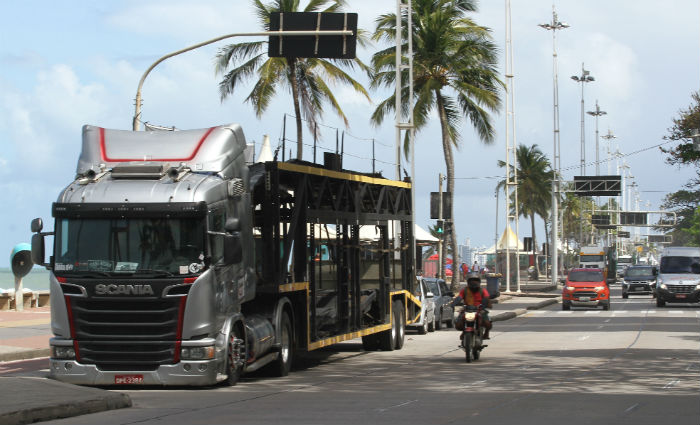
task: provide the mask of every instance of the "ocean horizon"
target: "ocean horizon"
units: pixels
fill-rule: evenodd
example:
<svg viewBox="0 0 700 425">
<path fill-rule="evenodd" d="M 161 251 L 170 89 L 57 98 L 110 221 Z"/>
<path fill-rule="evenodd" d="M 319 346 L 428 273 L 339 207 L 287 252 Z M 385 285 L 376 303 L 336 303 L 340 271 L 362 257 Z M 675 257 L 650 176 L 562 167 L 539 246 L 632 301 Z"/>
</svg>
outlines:
<svg viewBox="0 0 700 425">
<path fill-rule="evenodd" d="M 27 276 L 23 277 L 23 288 L 34 290 L 49 290 L 49 271 L 43 268 L 38 267 L 34 267 Z M 0 291 L 3 289 L 10 289 L 14 290 L 15 285 L 14 280 L 14 276 L 10 268 L 0 268 Z"/>
</svg>

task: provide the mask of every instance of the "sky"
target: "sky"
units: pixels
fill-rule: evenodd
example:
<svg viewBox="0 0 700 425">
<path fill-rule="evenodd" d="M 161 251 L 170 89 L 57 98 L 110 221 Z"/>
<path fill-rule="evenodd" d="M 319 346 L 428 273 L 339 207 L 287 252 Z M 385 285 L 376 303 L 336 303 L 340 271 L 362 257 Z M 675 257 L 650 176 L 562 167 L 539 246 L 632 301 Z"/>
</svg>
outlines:
<svg viewBox="0 0 700 425">
<path fill-rule="evenodd" d="M 0 268 L 9 266 L 9 254 L 16 243 L 31 241 L 30 220 L 42 216 L 46 230 L 53 230 L 50 207 L 62 189 L 73 180 L 81 145 L 81 127 L 86 124 L 130 130 L 137 84 L 144 71 L 162 55 L 226 34 L 261 30 L 249 1 L 124 0 L 120 1 L 36 0 L 16 1 L 0 0 L 3 12 L 0 18 L 0 190 L 5 202 L 0 214 Z M 638 187 L 640 210 L 658 210 L 665 194 L 679 190 L 691 178 L 692 170 L 668 166 L 658 148 L 678 111 L 691 105 L 691 93 L 700 87 L 700 5 L 698 1 L 592 0 L 585 2 L 562 0 L 554 3 L 560 19 L 571 27 L 557 33 L 562 170 L 566 181 L 579 174 L 581 125 L 581 86 L 569 77 L 581 74 L 582 62 L 596 80 L 584 87 L 585 111 L 594 110 L 596 101 L 607 114 L 599 118 L 600 136 L 611 130 L 616 136 L 609 150 L 621 152 Z M 246 100 L 251 84 L 221 102 L 213 62 L 218 49 L 242 38 L 219 42 L 164 61 L 148 77 L 143 88 L 143 121 L 181 129 L 204 128 L 227 123 L 241 123 L 248 142 L 258 144 L 267 133 L 275 149 L 281 139 L 284 114 L 294 114 L 290 95 L 282 90 L 260 119 Z M 511 0 L 512 14 L 515 136 L 517 144 L 536 145 L 550 158 L 553 144 L 552 34 L 536 25 L 552 21 L 552 0 Z M 505 158 L 505 113 L 493 114 L 498 136 L 493 144 L 484 146 L 466 122 L 460 130 L 460 147 L 455 156 L 455 217 L 459 243 L 490 247 L 505 226 L 503 194 L 497 203 L 494 188 L 505 172 L 496 163 Z M 378 127 L 369 124 L 370 111 L 389 94 L 387 90 L 371 91 L 372 103 L 343 86 L 333 88 L 349 120 L 349 129 L 330 110 L 324 113 L 320 149 L 335 150 L 336 134 L 344 134 L 345 168 L 371 172 L 372 138 L 375 142 L 376 170 L 394 178 L 394 131 L 391 117 Z M 425 228 L 434 222 L 429 219 L 429 192 L 438 190 L 438 173 L 445 173 L 437 115 L 416 137 L 416 222 Z M 502 76 L 505 45 L 505 1 L 482 1 L 472 19 L 489 28 L 500 49 Z M 347 11 L 359 13 L 359 27 L 371 31 L 379 14 L 396 12 L 394 0 L 348 0 Z M 595 160 L 595 118 L 585 115 L 586 163 Z M 358 57 L 367 63 L 380 45 L 358 50 Z M 529 221 L 520 220 L 520 237 L 531 235 Z M 295 140 L 292 119 L 287 116 L 287 139 Z M 600 138 L 600 159 L 607 159 L 608 143 Z M 536 228 L 538 242 L 545 240 L 541 219 Z M 367 77 L 357 72 L 352 75 L 368 87 Z M 305 147 L 305 159 L 311 159 L 311 147 Z M 595 174 L 595 165 L 587 165 L 587 174 Z M 601 174 L 607 174 L 607 163 L 602 163 Z"/>
</svg>

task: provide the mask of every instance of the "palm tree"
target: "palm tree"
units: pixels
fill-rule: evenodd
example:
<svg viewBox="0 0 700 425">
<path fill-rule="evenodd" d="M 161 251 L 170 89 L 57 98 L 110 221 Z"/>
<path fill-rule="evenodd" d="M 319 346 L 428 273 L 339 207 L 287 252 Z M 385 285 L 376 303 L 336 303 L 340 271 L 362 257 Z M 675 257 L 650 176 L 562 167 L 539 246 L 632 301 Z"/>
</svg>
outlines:
<svg viewBox="0 0 700 425">
<path fill-rule="evenodd" d="M 216 58 L 216 73 L 223 74 L 230 66 L 234 67 L 224 75 L 219 87 L 222 101 L 234 92 L 243 81 L 255 76 L 259 78 L 248 96 L 245 100 L 253 105 L 258 119 L 262 116 L 279 88 L 291 89 L 297 130 L 297 159 L 301 160 L 303 144 L 302 131 L 302 117 L 306 120 L 310 131 L 315 132 L 317 121 L 322 118 L 323 104 L 327 102 L 348 127 L 348 120 L 326 81 L 348 84 L 356 91 L 370 100 L 368 93 L 364 87 L 335 64 L 339 64 L 353 69 L 355 64 L 368 73 L 368 67 L 358 60 L 346 60 L 340 59 L 328 60 L 313 58 L 269 58 L 263 49 L 267 41 L 256 41 L 228 45 L 220 50 Z M 269 30 L 270 16 L 271 12 L 299 12 L 299 0 L 274 0 L 267 4 L 259 0 L 252 0 L 258 19 L 265 30 Z M 345 5 L 345 0 L 310 0 L 303 12 L 339 12 Z M 358 42 L 363 44 L 363 38 L 358 36 Z"/>
<path fill-rule="evenodd" d="M 485 143 L 493 143 L 495 132 L 489 111 L 497 111 L 500 106 L 499 90 L 502 85 L 497 76 L 497 49 L 492 40 L 489 29 L 478 25 L 471 19 L 466 17 L 466 13 L 476 11 L 476 0 L 413 0 L 413 10 L 411 34 L 414 52 L 413 69 L 414 99 L 408 99 L 408 70 L 403 70 L 401 79 L 404 103 L 401 107 L 403 115 L 413 108 L 415 129 L 420 130 L 429 123 L 431 111 L 437 112 L 442 132 L 441 143 L 445 160 L 447 179 L 447 191 L 454 199 L 454 160 L 453 147 L 460 147 L 460 126 L 466 118 L 475 129 L 480 140 Z M 382 86 L 392 87 L 395 83 L 395 47 L 377 52 L 371 60 L 374 71 L 370 87 L 376 88 Z M 396 34 L 396 14 L 384 14 L 377 19 L 373 40 L 378 41 L 382 40 L 392 43 Z M 395 109 L 395 93 L 378 105 L 372 116 L 372 122 L 376 125 L 381 124 L 385 116 Z M 449 236 L 453 252 L 458 253 L 456 231 L 453 225 Z M 455 291 L 458 284 L 457 274 L 453 274 L 452 287 Z M 407 12 L 402 18 L 402 28 L 408 28 Z M 408 32 L 402 34 L 403 43 L 407 44 Z"/>
<path fill-rule="evenodd" d="M 530 147 L 521 144 L 516 151 L 518 186 L 517 184 L 519 214 L 526 218 L 530 218 L 533 248 L 537 247 L 535 228 L 535 215 L 539 215 L 544 220 L 546 225 L 549 210 L 551 206 L 551 182 L 553 175 L 549 160 L 535 144 Z M 500 190 L 505 187 L 506 181 L 502 180 L 497 186 Z M 498 167 L 506 167 L 505 162 L 498 160 Z M 516 170 L 511 169 L 511 174 Z"/>
</svg>

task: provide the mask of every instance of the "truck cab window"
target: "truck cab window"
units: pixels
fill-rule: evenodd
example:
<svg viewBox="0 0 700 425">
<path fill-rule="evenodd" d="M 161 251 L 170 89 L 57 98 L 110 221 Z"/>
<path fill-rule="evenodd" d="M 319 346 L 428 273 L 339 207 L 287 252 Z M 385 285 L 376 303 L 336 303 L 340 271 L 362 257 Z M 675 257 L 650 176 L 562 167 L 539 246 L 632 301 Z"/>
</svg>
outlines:
<svg viewBox="0 0 700 425">
<path fill-rule="evenodd" d="M 224 243 L 223 235 L 225 231 L 224 224 L 225 226 L 225 217 L 224 210 L 223 209 L 210 212 L 208 218 L 209 241 L 211 260 L 211 264 L 216 264 L 223 259 Z"/>
</svg>

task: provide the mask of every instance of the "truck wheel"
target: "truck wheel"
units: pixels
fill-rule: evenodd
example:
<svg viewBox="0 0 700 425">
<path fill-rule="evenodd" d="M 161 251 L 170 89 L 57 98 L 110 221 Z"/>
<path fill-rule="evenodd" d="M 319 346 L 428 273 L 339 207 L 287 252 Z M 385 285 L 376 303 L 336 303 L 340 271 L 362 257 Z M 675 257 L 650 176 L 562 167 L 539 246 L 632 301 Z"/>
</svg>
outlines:
<svg viewBox="0 0 700 425">
<path fill-rule="evenodd" d="M 276 375 L 282 377 L 287 376 L 291 368 L 293 348 L 293 332 L 291 322 L 287 313 L 285 311 L 282 315 L 280 325 L 281 326 L 280 333 L 280 349 L 278 357 L 275 363 L 275 369 Z"/>
<path fill-rule="evenodd" d="M 665 302 L 665 301 L 657 296 L 656 301 L 656 302 L 657 307 L 664 307 L 666 303 Z"/>
<path fill-rule="evenodd" d="M 378 334 L 379 348 L 383 351 L 392 351 L 395 349 L 398 331 L 398 321 L 396 316 L 397 312 L 393 303 L 392 306 L 392 313 L 391 328 L 387 330 L 383 331 Z"/>
<path fill-rule="evenodd" d="M 394 318 L 397 325 L 397 331 L 395 335 L 395 343 L 394 348 L 398 350 L 402 349 L 405 341 L 405 312 L 403 303 L 397 300 L 393 302 L 393 306 Z"/>
<path fill-rule="evenodd" d="M 235 386 L 241 377 L 246 358 L 246 348 L 244 339 L 242 337 L 241 332 L 235 325 L 231 330 L 228 343 L 226 369 L 227 377 L 224 383 L 229 386 Z"/>
</svg>

